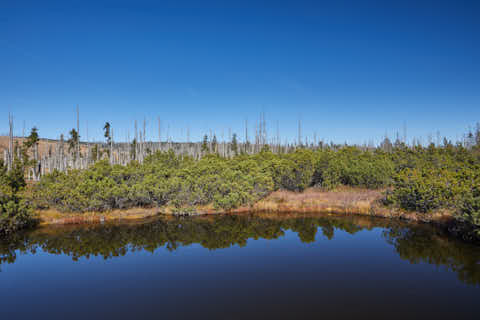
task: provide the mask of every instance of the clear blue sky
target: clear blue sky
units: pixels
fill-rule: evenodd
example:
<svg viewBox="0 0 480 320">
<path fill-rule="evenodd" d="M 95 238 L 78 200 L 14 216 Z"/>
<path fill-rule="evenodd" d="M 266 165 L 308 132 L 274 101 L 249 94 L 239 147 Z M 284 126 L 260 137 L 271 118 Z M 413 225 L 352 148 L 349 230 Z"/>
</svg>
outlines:
<svg viewBox="0 0 480 320">
<path fill-rule="evenodd" d="M 302 119 L 304 135 L 317 135 L 329 141 L 361 143 L 375 137 L 377 143 L 386 131 L 391 137 L 407 123 L 408 137 L 439 133 L 454 139 L 480 120 L 480 1 L 251 1 L 40 1 L 2 0 L 0 6 L 0 133 L 8 132 L 8 111 L 15 115 L 16 134 L 21 134 L 24 119 L 27 127 L 37 126 L 42 137 L 55 138 L 75 126 L 75 106 L 79 103 L 81 112 L 81 134 L 84 139 L 87 119 L 90 137 L 101 138 L 103 122 L 110 121 L 118 136 L 124 140 L 128 129 L 133 136 L 133 120 L 147 118 L 149 137 L 157 139 L 156 117 L 160 116 L 165 129 L 169 124 L 173 139 L 185 139 L 186 127 L 190 128 L 192 139 L 198 139 L 211 128 L 220 138 L 222 129 L 227 137 L 229 128 L 243 137 L 244 118 L 249 118 L 250 130 L 261 111 L 265 112 L 271 134 L 275 133 L 278 120 L 283 140 L 296 138 L 298 118 Z"/>
</svg>

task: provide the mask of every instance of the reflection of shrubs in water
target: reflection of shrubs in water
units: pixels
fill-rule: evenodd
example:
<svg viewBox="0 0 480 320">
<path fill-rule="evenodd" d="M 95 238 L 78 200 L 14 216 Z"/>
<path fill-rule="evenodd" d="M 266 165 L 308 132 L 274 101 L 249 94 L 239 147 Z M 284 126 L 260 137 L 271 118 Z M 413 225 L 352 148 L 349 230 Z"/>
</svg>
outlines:
<svg viewBox="0 0 480 320">
<path fill-rule="evenodd" d="M 1 270 L 1 265 L 7 263 L 15 263 L 16 259 L 18 253 L 23 254 L 29 253 L 31 254 L 35 254 L 38 247 L 38 243 L 32 243 L 32 240 L 27 236 L 21 232 L 17 232 L 8 236 L 8 238 L 2 238 L 0 241 L 0 272 Z"/>
<path fill-rule="evenodd" d="M 71 256 L 74 261 L 81 257 L 101 256 L 107 259 L 124 255 L 130 251 L 144 250 L 152 252 L 157 248 L 164 247 L 168 250 L 172 251 L 182 246 L 186 246 L 197 243 L 208 249 L 212 250 L 234 246 L 245 246 L 248 239 L 276 239 L 284 235 L 286 230 L 291 230 L 297 233 L 302 242 L 314 242 L 319 227 L 327 238 L 332 239 L 335 229 L 340 229 L 353 234 L 362 229 L 345 218 L 339 219 L 310 217 L 279 219 L 261 218 L 250 215 L 224 215 L 211 218 L 176 218 L 168 220 L 161 219 L 150 223 L 138 225 L 111 225 L 80 227 L 75 226 L 46 230 L 40 230 L 27 233 L 23 236 L 19 234 L 9 242 L 0 247 L 0 260 L 13 263 L 15 259 L 15 250 L 32 252 L 37 247 L 51 254 L 63 254 Z"/>
<path fill-rule="evenodd" d="M 400 257 L 414 263 L 425 262 L 437 265 L 443 265 L 458 273 L 459 278 L 468 283 L 480 284 L 480 271 L 477 264 L 480 260 L 479 248 L 466 244 L 445 236 L 441 231 L 425 225 L 417 226 L 408 225 L 401 222 L 367 217 L 343 216 L 322 216 L 308 215 L 294 218 L 287 215 L 275 215 L 264 217 L 249 215 L 223 215 L 211 217 L 160 219 L 152 222 L 138 225 L 111 225 L 80 227 L 74 226 L 41 230 L 23 234 L 18 234 L 8 242 L 1 242 L 0 247 L 0 263 L 13 263 L 16 258 L 16 252 L 34 252 L 38 248 L 52 254 L 65 254 L 76 260 L 82 257 L 99 256 L 108 259 L 124 255 L 129 252 L 144 250 L 151 252 L 163 247 L 170 251 L 193 244 L 199 244 L 203 247 L 212 250 L 234 246 L 246 246 L 248 239 L 276 239 L 284 235 L 287 230 L 295 231 L 302 242 L 314 242 L 319 232 L 329 240 L 334 239 L 335 229 L 354 234 L 360 230 L 378 227 L 385 228 L 384 238 L 394 246 Z"/>
<path fill-rule="evenodd" d="M 459 279 L 470 284 L 480 284 L 480 248 L 474 245 L 461 242 L 454 238 L 448 237 L 440 230 L 432 230 L 432 228 L 423 228 L 419 227 L 414 229 L 402 227 L 386 229 L 383 234 L 387 241 L 395 247 L 396 251 L 401 258 L 415 264 L 424 262 L 438 266 L 444 266 L 448 269 L 457 273 Z"/>
</svg>

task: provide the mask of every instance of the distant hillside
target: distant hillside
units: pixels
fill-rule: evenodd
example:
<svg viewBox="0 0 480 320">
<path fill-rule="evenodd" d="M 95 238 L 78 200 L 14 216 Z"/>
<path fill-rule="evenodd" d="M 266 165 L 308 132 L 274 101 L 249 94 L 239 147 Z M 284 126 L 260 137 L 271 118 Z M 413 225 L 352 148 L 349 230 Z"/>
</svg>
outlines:
<svg viewBox="0 0 480 320">
<path fill-rule="evenodd" d="M 59 140 L 47 139 L 41 138 L 38 145 L 39 155 L 41 157 L 48 154 L 50 148 L 53 153 L 56 146 L 59 142 Z M 4 150 L 8 150 L 9 138 L 8 136 L 0 136 L 0 158 L 3 159 Z M 22 145 L 26 138 L 18 137 L 14 137 L 14 145 L 17 141 L 19 145 Z M 81 152 L 86 151 L 86 145 L 81 143 Z M 65 141 L 65 143 L 65 150 L 69 149 Z"/>
</svg>

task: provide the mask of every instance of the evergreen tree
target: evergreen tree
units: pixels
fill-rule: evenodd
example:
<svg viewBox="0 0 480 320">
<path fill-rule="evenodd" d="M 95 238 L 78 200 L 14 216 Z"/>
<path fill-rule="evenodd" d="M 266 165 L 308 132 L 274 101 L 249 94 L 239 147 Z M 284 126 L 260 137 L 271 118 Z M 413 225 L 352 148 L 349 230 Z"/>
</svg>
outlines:
<svg viewBox="0 0 480 320">
<path fill-rule="evenodd" d="M 201 149 L 202 152 L 207 152 L 209 151 L 208 144 L 208 137 L 205 133 L 202 144 Z"/>
<path fill-rule="evenodd" d="M 69 133 L 70 134 L 70 138 L 67 141 L 67 142 L 69 146 L 69 151 L 75 150 L 76 147 L 79 141 L 79 136 L 77 131 L 73 128 L 72 129 Z"/>
<path fill-rule="evenodd" d="M 111 134 L 110 132 L 111 126 L 109 122 L 106 122 L 103 129 L 104 131 L 104 136 L 106 139 L 106 143 L 109 144 L 110 144 L 111 140 Z"/>
<path fill-rule="evenodd" d="M 237 137 L 236 133 L 233 133 L 231 147 L 231 149 L 234 154 L 234 155 L 238 155 L 238 148 Z"/>
<path fill-rule="evenodd" d="M 386 136 L 382 142 L 381 141 L 380 148 L 383 150 L 387 152 L 391 152 L 393 148 L 393 145 L 390 139 Z"/>
<path fill-rule="evenodd" d="M 212 150 L 213 152 L 217 152 L 217 139 L 215 133 L 212 139 Z"/>
<path fill-rule="evenodd" d="M 130 157 L 132 160 L 136 160 L 136 152 L 137 144 L 137 140 L 134 138 L 131 144 L 130 149 Z"/>
<path fill-rule="evenodd" d="M 39 139 L 38 130 L 36 127 L 33 127 L 30 134 L 27 138 L 26 142 L 25 143 L 26 147 L 29 148 L 37 144 L 38 144 Z"/>
</svg>

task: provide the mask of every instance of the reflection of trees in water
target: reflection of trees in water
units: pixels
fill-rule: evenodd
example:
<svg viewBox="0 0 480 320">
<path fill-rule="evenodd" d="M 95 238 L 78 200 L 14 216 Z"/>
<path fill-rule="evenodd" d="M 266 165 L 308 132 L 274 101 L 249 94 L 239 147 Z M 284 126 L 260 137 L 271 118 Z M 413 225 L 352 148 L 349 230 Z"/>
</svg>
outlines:
<svg viewBox="0 0 480 320">
<path fill-rule="evenodd" d="M 452 238 L 447 237 L 439 230 L 426 225 L 417 226 L 389 220 L 364 217 L 312 215 L 293 216 L 285 215 L 268 216 L 240 215 L 222 215 L 211 217 L 157 219 L 149 223 L 130 225 L 121 225 L 69 226 L 58 228 L 42 229 L 28 233 L 18 234 L 6 241 L 0 241 L 0 264 L 15 262 L 17 253 L 34 253 L 39 248 L 51 254 L 65 254 L 77 261 L 80 257 L 101 256 L 105 259 L 122 256 L 129 252 L 144 250 L 151 252 L 162 247 L 172 251 L 180 247 L 192 244 L 198 244 L 211 250 L 230 247 L 234 245 L 245 246 L 248 239 L 276 239 L 284 235 L 285 231 L 290 230 L 297 233 L 302 242 L 314 242 L 319 228 L 324 236 L 330 240 L 334 238 L 335 229 L 354 234 L 360 230 L 378 227 L 384 228 L 384 238 L 394 246 L 400 257 L 414 263 L 425 262 L 437 265 L 442 265 L 456 272 L 461 280 L 470 283 L 480 284 L 480 248 L 460 242 Z"/>
<path fill-rule="evenodd" d="M 406 227 L 390 228 L 385 230 L 383 234 L 388 243 L 392 244 L 401 258 L 415 264 L 424 262 L 438 266 L 444 266 L 450 270 L 454 271 L 462 281 L 471 284 L 480 284 L 480 247 L 470 244 L 465 243 L 451 237 L 447 237 L 440 229 L 429 228 L 425 227 L 410 228 Z"/>
<path fill-rule="evenodd" d="M 38 245 L 33 243 L 26 234 L 20 232 L 10 235 L 8 239 L 0 238 L 0 266 L 5 263 L 15 263 L 18 252 L 19 253 L 23 254 L 28 253 L 35 254 L 38 247 Z"/>
</svg>

